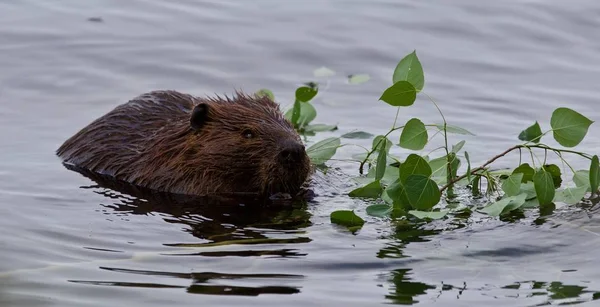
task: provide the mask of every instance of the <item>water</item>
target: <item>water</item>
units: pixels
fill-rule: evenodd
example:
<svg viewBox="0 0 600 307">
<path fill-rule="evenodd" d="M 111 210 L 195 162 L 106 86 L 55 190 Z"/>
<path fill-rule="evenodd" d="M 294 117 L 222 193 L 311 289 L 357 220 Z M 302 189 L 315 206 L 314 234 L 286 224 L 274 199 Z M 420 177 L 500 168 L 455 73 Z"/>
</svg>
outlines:
<svg viewBox="0 0 600 307">
<path fill-rule="evenodd" d="M 340 130 L 315 136 L 310 141 L 355 130 L 384 133 L 394 120 L 394 111 L 376 99 L 391 82 L 391 73 L 399 59 L 416 48 L 426 73 L 425 91 L 437 99 L 449 122 L 477 132 L 477 136 L 464 138 L 473 162 L 478 164 L 514 144 L 519 131 L 537 119 L 547 129 L 552 109 L 566 105 L 596 121 L 600 120 L 598 80 L 600 75 L 600 5 L 594 1 L 504 1 L 496 3 L 475 1 L 229 1 L 184 1 L 173 3 L 155 0 L 117 1 L 99 0 L 87 1 L 0 1 L 0 284 L 0 306 L 179 306 L 216 305 L 267 306 L 415 304 L 421 306 L 528 306 L 577 302 L 594 307 L 593 297 L 600 289 L 600 272 L 594 264 L 598 254 L 597 215 L 571 209 L 549 216 L 543 224 L 535 216 L 513 221 L 481 220 L 441 224 L 395 234 L 387 223 L 373 218 L 355 235 L 329 223 L 330 211 L 352 207 L 363 217 L 365 203 L 342 196 L 352 187 L 347 175 L 329 176 L 317 189 L 317 200 L 293 211 L 256 211 L 214 208 L 191 210 L 157 201 L 144 202 L 130 196 L 95 186 L 93 182 L 62 167 L 53 152 L 63 141 L 92 120 L 130 98 L 153 89 L 174 89 L 199 95 L 270 88 L 284 106 L 289 106 L 296 86 L 310 80 L 329 84 L 316 100 L 319 123 L 339 124 Z M 399 121 L 417 116 L 428 122 L 440 121 L 432 105 L 422 98 L 415 107 L 402 110 Z M 600 146 L 600 138 L 594 125 L 579 149 L 595 153 Z M 338 73 L 328 81 L 312 77 L 312 70 L 325 65 Z M 358 85 L 346 85 L 346 74 L 370 73 L 371 81 Z M 352 176 L 357 165 L 339 161 L 331 164 Z M 344 147 L 337 157 L 345 159 L 360 151 L 354 147 Z M 498 167 L 514 165 L 516 156 L 499 161 Z M 586 162 L 574 159 L 576 168 L 587 167 Z"/>
</svg>

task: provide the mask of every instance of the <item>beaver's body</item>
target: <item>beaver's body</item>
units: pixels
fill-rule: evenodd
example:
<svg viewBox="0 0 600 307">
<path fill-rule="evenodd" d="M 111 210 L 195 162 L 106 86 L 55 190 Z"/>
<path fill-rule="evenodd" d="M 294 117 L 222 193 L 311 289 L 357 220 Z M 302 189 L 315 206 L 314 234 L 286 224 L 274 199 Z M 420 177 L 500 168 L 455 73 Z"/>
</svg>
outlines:
<svg viewBox="0 0 600 307">
<path fill-rule="evenodd" d="M 137 97 L 111 111 L 93 122 L 66 141 L 57 151 L 57 155 L 67 163 L 90 171 L 108 175 L 127 182 L 159 191 L 195 195 L 230 194 L 245 194 L 268 195 L 278 193 L 296 194 L 310 174 L 310 163 L 300 139 L 290 123 L 283 116 L 277 104 L 265 97 L 248 96 L 239 93 L 232 99 L 204 99 L 173 91 L 155 91 Z"/>
</svg>

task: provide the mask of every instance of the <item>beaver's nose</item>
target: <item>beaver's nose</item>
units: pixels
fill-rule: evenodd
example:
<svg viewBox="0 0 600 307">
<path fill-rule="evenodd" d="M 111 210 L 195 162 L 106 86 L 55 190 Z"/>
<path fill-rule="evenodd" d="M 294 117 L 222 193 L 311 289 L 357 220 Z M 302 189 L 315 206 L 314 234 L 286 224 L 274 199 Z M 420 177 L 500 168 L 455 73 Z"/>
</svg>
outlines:
<svg viewBox="0 0 600 307">
<path fill-rule="evenodd" d="M 279 154 L 279 159 L 281 163 L 286 164 L 292 164 L 298 162 L 302 160 L 305 154 L 305 149 L 303 145 L 295 142 L 289 143 L 285 145 Z"/>
</svg>

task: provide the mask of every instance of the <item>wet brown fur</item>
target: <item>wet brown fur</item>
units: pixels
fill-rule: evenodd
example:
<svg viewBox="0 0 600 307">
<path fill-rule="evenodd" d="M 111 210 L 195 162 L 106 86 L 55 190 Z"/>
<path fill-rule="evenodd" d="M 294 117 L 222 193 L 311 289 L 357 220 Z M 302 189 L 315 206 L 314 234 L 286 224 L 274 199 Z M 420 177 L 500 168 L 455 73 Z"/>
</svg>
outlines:
<svg viewBox="0 0 600 307">
<path fill-rule="evenodd" d="M 94 121 L 70 138 L 57 150 L 57 154 L 67 164 L 116 178 L 133 184 L 163 192 L 196 195 L 231 194 L 247 194 L 268 195 L 278 193 L 287 193 L 295 195 L 306 181 L 311 172 L 309 160 L 304 152 L 300 161 L 287 168 L 278 162 L 277 156 L 287 144 L 302 144 L 299 136 L 281 112 L 278 105 L 268 98 L 251 96 L 237 92 L 234 98 L 200 98 L 174 91 L 155 91 L 141 95 L 118 107 Z M 192 129 L 190 123 L 191 112 L 197 104 L 206 104 L 208 108 L 207 119 L 198 130 Z M 252 132 L 253 138 L 244 137 L 248 131 Z"/>
</svg>

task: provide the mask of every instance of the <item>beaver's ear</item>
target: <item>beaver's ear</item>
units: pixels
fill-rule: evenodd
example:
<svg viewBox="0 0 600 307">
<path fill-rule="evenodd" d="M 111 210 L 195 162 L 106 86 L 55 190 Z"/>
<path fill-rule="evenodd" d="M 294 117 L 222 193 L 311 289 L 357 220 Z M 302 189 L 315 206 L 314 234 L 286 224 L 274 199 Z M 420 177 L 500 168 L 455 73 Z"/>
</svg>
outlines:
<svg viewBox="0 0 600 307">
<path fill-rule="evenodd" d="M 192 129 L 196 131 L 198 130 L 204 125 L 208 118 L 209 107 L 208 104 L 204 103 L 199 103 L 201 104 L 196 105 L 192 111 L 190 119 L 190 125 Z"/>
</svg>

